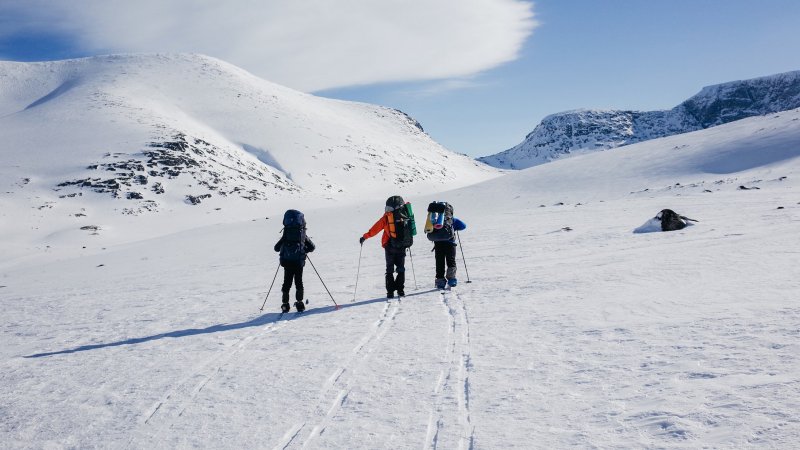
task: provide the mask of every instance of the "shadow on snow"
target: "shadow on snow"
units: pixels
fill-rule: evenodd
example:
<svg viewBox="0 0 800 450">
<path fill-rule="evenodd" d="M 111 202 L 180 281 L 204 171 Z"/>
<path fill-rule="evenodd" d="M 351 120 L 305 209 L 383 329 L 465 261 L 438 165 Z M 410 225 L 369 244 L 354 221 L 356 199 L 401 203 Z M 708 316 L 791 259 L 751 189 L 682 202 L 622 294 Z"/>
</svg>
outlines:
<svg viewBox="0 0 800 450">
<path fill-rule="evenodd" d="M 114 342 L 86 345 L 58 351 L 40 353 L 24 356 L 24 358 L 37 358 L 64 354 L 68 354 L 86 351 L 126 345 L 134 345 L 166 338 L 176 338 L 214 333 L 261 326 L 276 322 L 283 316 L 279 313 L 267 313 L 248 321 L 230 324 L 218 324 L 203 328 L 192 328 L 162 333 L 144 337 L 128 339 Z M 288 320 L 296 320 L 308 316 L 332 312 L 336 310 L 335 305 L 308 309 L 302 313 L 288 313 L 282 315 Z M 343 309 L 375 303 L 388 301 L 383 297 L 366 300 L 339 305 L 339 309 Z M 437 291 L 433 289 L 409 294 L 406 297 L 424 294 Z"/>
</svg>

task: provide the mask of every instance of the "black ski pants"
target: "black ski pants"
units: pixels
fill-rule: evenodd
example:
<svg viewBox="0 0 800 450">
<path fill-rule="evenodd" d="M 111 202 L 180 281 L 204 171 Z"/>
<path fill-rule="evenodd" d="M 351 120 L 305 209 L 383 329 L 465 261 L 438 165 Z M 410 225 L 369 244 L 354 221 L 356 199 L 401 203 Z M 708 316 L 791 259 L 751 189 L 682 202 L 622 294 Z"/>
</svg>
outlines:
<svg viewBox="0 0 800 450">
<path fill-rule="evenodd" d="M 393 248 L 388 245 L 385 248 L 386 270 L 385 277 L 387 293 L 394 293 L 394 291 L 404 291 L 405 271 L 405 248 Z M 393 273 L 397 272 L 396 278 Z"/>
<path fill-rule="evenodd" d="M 288 303 L 290 290 L 293 280 L 296 288 L 296 300 L 301 302 L 304 298 L 304 290 L 302 277 L 304 268 L 302 263 L 287 263 L 282 264 L 284 268 L 284 279 L 282 289 L 283 296 L 282 298 L 283 302 Z"/>
<path fill-rule="evenodd" d="M 445 273 L 447 279 L 451 279 L 456 277 L 456 245 L 449 241 L 436 241 L 434 244 L 436 271 L 435 275 L 437 279 L 445 278 Z M 445 264 L 448 270 L 445 272 Z"/>
</svg>

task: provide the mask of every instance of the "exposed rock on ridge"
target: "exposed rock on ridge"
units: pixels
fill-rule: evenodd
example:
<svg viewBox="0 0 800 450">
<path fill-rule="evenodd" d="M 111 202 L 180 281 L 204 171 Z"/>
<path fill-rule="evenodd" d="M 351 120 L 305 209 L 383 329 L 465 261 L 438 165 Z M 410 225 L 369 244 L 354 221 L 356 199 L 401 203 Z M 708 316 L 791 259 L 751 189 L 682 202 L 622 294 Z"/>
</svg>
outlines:
<svg viewBox="0 0 800 450">
<path fill-rule="evenodd" d="M 522 169 L 544 163 L 576 153 L 610 149 L 638 142 L 694 131 L 727 123 L 749 117 L 768 114 L 800 107 L 800 70 L 755 79 L 725 83 L 704 88 L 696 95 L 670 110 L 660 111 L 583 110 L 569 111 L 548 116 L 518 145 L 503 152 L 478 159 L 495 167 L 510 169 Z"/>
</svg>

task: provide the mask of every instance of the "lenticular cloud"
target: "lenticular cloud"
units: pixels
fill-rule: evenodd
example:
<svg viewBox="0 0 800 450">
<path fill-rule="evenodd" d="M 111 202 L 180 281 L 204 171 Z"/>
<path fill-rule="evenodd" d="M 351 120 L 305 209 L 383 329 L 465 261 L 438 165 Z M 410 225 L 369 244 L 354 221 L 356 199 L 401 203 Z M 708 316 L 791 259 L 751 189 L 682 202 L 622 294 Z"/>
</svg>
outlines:
<svg viewBox="0 0 800 450">
<path fill-rule="evenodd" d="M 19 33 L 30 33 L 44 30 L 60 32 L 74 39 L 78 47 L 87 52 L 191 52 L 208 54 L 231 62 L 272 81 L 305 91 L 317 91 L 330 88 L 384 82 L 441 79 L 469 76 L 515 59 L 523 43 L 536 26 L 532 3 L 518 0 L 441 0 L 434 2 L 419 0 L 391 0 L 381 1 L 341 0 L 334 2 L 308 0 L 247 2 L 198 2 L 189 0 L 121 2 L 87 0 L 79 4 L 33 1 L 12 7 L 6 6 L 4 14 L 16 17 L 14 28 Z"/>
</svg>

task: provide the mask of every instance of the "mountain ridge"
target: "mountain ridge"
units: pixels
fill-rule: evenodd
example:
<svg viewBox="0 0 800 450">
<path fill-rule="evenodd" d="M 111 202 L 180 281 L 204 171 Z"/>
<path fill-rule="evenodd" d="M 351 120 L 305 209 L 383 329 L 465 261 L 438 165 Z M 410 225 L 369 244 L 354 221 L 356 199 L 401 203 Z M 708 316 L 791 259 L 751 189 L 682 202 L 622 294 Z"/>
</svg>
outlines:
<svg viewBox="0 0 800 450">
<path fill-rule="evenodd" d="M 517 146 L 499 153 L 479 158 L 483 162 L 498 168 L 511 169 L 523 169 L 575 154 L 611 149 L 635 143 L 716 126 L 749 117 L 789 110 L 800 107 L 800 71 L 793 71 L 753 79 L 728 82 L 705 87 L 697 94 L 669 110 L 649 111 L 587 109 L 567 111 L 546 116 Z"/>
</svg>

